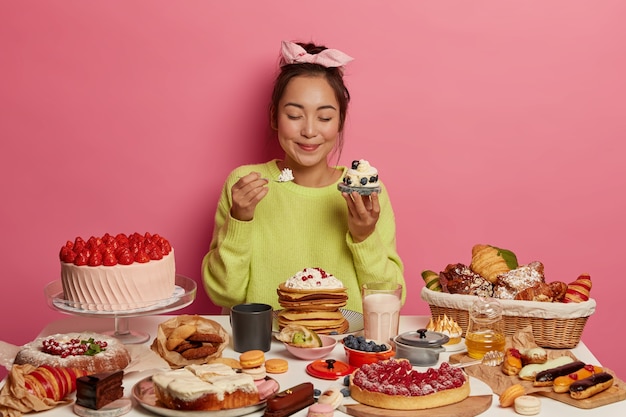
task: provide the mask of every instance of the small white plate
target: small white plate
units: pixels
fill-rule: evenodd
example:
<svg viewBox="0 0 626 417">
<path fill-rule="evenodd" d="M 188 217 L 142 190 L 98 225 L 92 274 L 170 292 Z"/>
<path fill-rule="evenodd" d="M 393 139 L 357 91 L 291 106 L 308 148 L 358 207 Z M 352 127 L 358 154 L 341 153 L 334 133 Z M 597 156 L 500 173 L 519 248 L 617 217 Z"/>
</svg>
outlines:
<svg viewBox="0 0 626 417">
<path fill-rule="evenodd" d="M 106 405 L 98 410 L 85 407 L 75 403 L 73 407 L 74 413 L 82 417 L 119 417 L 129 412 L 132 408 L 132 402 L 130 398 L 123 397 Z"/>
<path fill-rule="evenodd" d="M 452 345 L 446 345 L 442 346 L 446 349 L 447 352 L 456 352 L 461 351 L 466 349 L 465 338 L 462 338 L 460 342 Z"/>
</svg>

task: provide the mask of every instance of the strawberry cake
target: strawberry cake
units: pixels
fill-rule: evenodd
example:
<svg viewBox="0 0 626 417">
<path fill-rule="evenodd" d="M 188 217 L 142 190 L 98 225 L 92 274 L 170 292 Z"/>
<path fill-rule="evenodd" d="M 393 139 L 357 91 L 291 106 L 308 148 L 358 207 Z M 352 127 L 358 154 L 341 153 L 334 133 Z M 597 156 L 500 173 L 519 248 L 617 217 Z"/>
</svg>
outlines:
<svg viewBox="0 0 626 417">
<path fill-rule="evenodd" d="M 60 249 L 61 276 L 64 298 L 69 301 L 72 307 L 88 310 L 119 311 L 147 307 L 172 296 L 175 289 L 175 264 L 174 251 L 168 240 L 156 234 L 143 234 L 135 233 L 130 235 L 120 234 L 115 236 L 107 234 L 101 237 L 91 237 L 85 241 L 79 236 L 73 241 L 69 241 Z"/>
</svg>

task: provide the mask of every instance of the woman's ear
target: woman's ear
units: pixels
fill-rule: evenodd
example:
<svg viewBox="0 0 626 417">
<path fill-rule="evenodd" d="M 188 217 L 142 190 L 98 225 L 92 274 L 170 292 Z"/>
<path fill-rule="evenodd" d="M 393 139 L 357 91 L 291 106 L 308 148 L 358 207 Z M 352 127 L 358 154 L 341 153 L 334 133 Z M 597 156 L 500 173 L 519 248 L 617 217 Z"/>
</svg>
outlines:
<svg viewBox="0 0 626 417">
<path fill-rule="evenodd" d="M 275 107 L 271 105 L 269 114 L 270 120 L 270 126 L 272 130 L 277 130 L 276 111 Z"/>
</svg>

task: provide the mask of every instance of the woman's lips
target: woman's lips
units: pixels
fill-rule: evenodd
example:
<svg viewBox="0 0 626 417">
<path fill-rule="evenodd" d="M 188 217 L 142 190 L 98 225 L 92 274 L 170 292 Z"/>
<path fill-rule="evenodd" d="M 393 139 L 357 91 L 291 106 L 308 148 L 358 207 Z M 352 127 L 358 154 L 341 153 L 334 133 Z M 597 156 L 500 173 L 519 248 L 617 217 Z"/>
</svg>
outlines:
<svg viewBox="0 0 626 417">
<path fill-rule="evenodd" d="M 301 144 L 298 144 L 299 148 L 305 151 L 315 151 L 320 145 Z"/>
</svg>

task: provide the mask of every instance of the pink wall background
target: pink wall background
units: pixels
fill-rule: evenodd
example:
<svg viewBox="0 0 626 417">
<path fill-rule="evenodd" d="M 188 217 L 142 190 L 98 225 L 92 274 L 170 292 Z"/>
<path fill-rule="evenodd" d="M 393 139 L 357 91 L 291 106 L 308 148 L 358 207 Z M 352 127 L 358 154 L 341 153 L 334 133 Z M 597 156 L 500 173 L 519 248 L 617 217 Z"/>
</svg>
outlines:
<svg viewBox="0 0 626 417">
<path fill-rule="evenodd" d="M 422 269 L 442 270 L 447 263 L 469 263 L 473 244 L 488 243 L 515 250 L 521 263 L 542 260 L 548 280 L 572 281 L 581 272 L 591 273 L 598 309 L 588 322 L 582 338 L 603 364 L 626 376 L 626 366 L 618 353 L 626 340 L 615 317 L 624 315 L 623 249 L 626 171 L 624 167 L 626 74 L 626 5 L 618 0 L 585 1 L 569 0 L 504 2 L 326 1 L 173 2 L 136 0 L 100 2 L 3 1 L 0 5 L 0 118 L 1 150 L 0 259 L 2 263 L 0 339 L 17 345 L 31 340 L 48 321 L 65 316 L 48 307 L 42 288 L 59 276 L 58 250 L 65 240 L 106 233 L 159 232 L 176 247 L 178 272 L 200 281 L 200 261 L 209 246 L 216 200 L 226 174 L 235 166 L 269 158 L 265 111 L 281 39 L 311 40 L 344 50 L 355 58 L 345 76 L 353 97 L 342 164 L 363 156 L 377 166 L 389 189 L 397 216 L 399 251 L 405 262 L 408 293 L 404 314 L 428 314 L 428 307 L 419 297 Z M 201 287 L 195 302 L 181 313 L 217 313 Z"/>
</svg>

